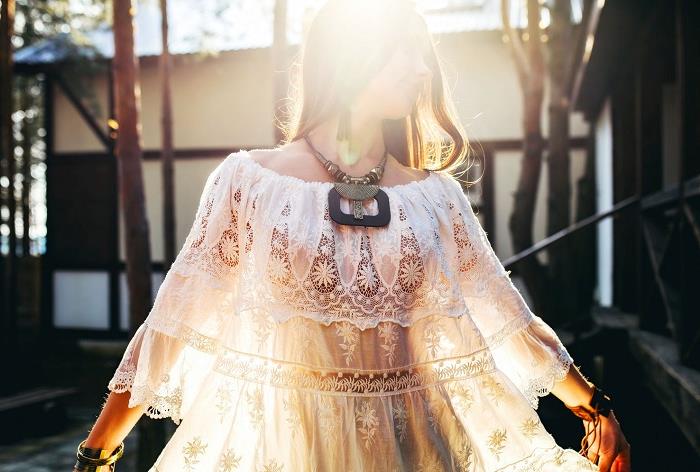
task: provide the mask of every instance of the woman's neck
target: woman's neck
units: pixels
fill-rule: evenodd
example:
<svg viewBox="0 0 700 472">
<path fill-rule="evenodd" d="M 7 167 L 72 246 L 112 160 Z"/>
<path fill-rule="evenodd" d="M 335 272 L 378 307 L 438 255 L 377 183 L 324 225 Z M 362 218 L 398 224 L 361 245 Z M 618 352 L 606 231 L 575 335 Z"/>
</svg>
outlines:
<svg viewBox="0 0 700 472">
<path fill-rule="evenodd" d="M 336 139 L 339 119 L 335 118 L 322 123 L 309 133 L 309 137 L 312 144 L 324 157 L 340 166 L 340 168 L 354 175 L 361 175 L 368 172 L 379 163 L 385 151 L 385 146 L 382 129 L 382 123 L 380 119 L 364 116 L 353 109 L 351 121 L 351 136 L 350 140 L 351 150 L 359 156 L 358 160 L 353 164 L 345 164 L 338 152 L 338 144 Z"/>
</svg>

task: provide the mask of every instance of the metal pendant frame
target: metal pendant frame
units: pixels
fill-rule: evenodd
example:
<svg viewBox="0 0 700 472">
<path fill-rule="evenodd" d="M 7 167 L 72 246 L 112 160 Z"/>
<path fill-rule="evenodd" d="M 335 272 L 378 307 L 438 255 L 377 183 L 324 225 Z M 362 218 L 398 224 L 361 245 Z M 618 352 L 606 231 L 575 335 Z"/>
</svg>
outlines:
<svg viewBox="0 0 700 472">
<path fill-rule="evenodd" d="M 329 214 L 332 219 L 339 224 L 352 226 L 379 227 L 385 226 L 389 224 L 391 217 L 389 198 L 385 191 L 384 191 L 376 185 L 363 185 L 343 183 L 336 183 L 329 192 L 328 196 Z M 373 198 L 377 201 L 378 211 L 377 215 L 365 215 L 362 202 L 369 198 Z M 348 198 L 353 206 L 353 213 L 349 214 L 342 211 L 340 204 L 341 197 Z"/>
</svg>

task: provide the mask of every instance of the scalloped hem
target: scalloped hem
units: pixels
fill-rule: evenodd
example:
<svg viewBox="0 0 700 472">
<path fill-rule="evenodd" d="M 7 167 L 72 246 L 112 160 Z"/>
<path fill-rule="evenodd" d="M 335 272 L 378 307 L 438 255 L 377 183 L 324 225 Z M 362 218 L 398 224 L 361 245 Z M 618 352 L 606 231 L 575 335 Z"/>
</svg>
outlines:
<svg viewBox="0 0 700 472">
<path fill-rule="evenodd" d="M 577 452 L 572 449 L 565 449 L 557 445 L 550 448 L 537 448 L 528 456 L 519 461 L 494 470 L 493 472 L 534 472 L 541 471 L 545 465 L 555 465 L 558 470 L 562 470 L 567 472 L 588 471 L 598 471 L 598 467 Z"/>
<path fill-rule="evenodd" d="M 567 350 L 562 344 L 557 347 L 556 358 L 552 359 L 548 369 L 544 375 L 530 380 L 522 391 L 525 397 L 533 409 L 537 410 L 539 405 L 539 398 L 549 395 L 556 384 L 565 378 L 574 362 Z M 489 336 L 486 340 L 487 348 L 493 352 L 506 342 L 510 337 L 521 333 L 529 328 L 529 327 L 539 319 L 534 316 L 527 316 L 513 319 L 497 332 Z"/>
<path fill-rule="evenodd" d="M 561 381 L 565 378 L 569 371 L 573 361 L 567 352 L 563 350 L 559 350 L 557 356 L 557 361 L 551 365 L 546 375 L 530 381 L 524 393 L 527 400 L 534 409 L 538 409 L 539 403 L 539 398 L 549 395 L 557 383 Z"/>
<path fill-rule="evenodd" d="M 116 393 L 121 393 L 130 392 L 130 396 L 127 407 L 132 408 L 142 405 L 144 409 L 144 414 L 150 418 L 155 419 L 159 419 L 170 418 L 175 424 L 179 425 L 182 418 L 180 414 L 182 399 L 182 393 L 178 388 L 169 395 L 159 395 L 150 389 L 144 386 L 134 387 L 133 385 L 135 370 L 126 374 L 131 373 L 131 383 L 124 382 L 124 378 L 120 375 L 115 377 L 109 382 L 107 387 L 109 391 Z"/>
<path fill-rule="evenodd" d="M 437 312 L 426 309 L 416 313 L 406 312 L 407 318 L 387 317 L 382 318 L 374 316 L 365 320 L 361 319 L 346 317 L 336 317 L 318 316 L 313 313 L 295 312 L 277 312 L 264 305 L 245 306 L 240 309 L 239 313 L 254 310 L 263 310 L 272 317 L 277 323 L 281 324 L 299 318 L 304 318 L 322 325 L 328 327 L 335 323 L 339 323 L 348 322 L 362 331 L 369 329 L 376 329 L 380 323 L 391 322 L 404 328 L 408 328 L 425 319 L 433 317 L 441 317 L 458 319 L 466 316 L 470 316 L 470 312 L 466 305 L 459 305 L 456 309 Z"/>
</svg>

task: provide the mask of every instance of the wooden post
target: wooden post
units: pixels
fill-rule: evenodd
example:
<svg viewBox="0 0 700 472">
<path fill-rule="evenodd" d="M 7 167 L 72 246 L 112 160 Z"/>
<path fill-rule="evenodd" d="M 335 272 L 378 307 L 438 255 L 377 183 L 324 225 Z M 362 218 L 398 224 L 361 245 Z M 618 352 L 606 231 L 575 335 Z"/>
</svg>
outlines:
<svg viewBox="0 0 700 472">
<path fill-rule="evenodd" d="M 8 178 L 10 182 L 9 188 L 6 192 L 8 212 L 9 244 L 7 257 L 0 257 L 2 272 L 0 280 L 0 318 L 1 342 L 0 353 L 4 355 L 3 359 L 11 359 L 15 352 L 14 346 L 16 342 L 17 302 L 16 292 L 17 284 L 16 238 L 14 221 L 15 215 L 15 200 L 13 188 L 15 169 L 12 114 L 14 110 L 12 66 L 12 48 L 11 39 L 13 34 L 15 5 L 14 0 L 1 0 L 0 15 L 0 175 Z M 16 365 L 12 362 L 3 362 L 5 368 L 4 377 L 12 379 L 15 373 Z M 0 394 L 9 392 L 15 382 L 0 382 Z"/>
<path fill-rule="evenodd" d="M 697 195 L 693 199 L 686 197 L 683 182 L 700 175 L 700 92 L 697 87 L 700 76 L 700 36 L 697 25 L 700 20 L 700 6 L 695 0 L 676 0 L 675 5 L 675 21 L 676 73 L 680 99 L 680 121 L 681 134 L 680 157 L 681 161 L 680 184 L 681 193 L 678 207 L 681 221 L 680 232 L 681 237 L 679 274 L 681 298 L 680 331 L 680 351 L 681 361 L 691 368 L 700 369 L 700 320 L 697 315 L 700 304 L 700 295 L 697 289 L 700 285 L 700 275 L 697 270 L 700 265 L 700 222 L 700 206 Z"/>
<path fill-rule="evenodd" d="M 160 0 L 161 12 L 162 51 L 160 59 L 161 77 L 161 138 L 162 142 L 161 161 L 163 200 L 164 251 L 163 271 L 167 272 L 176 256 L 175 227 L 176 227 L 175 212 L 173 141 L 173 124 L 170 80 L 172 72 L 172 59 L 169 52 L 168 30 L 169 32 L 167 0 Z"/>
<path fill-rule="evenodd" d="M 612 88 L 611 100 L 612 109 L 614 202 L 615 204 L 636 194 L 635 180 L 629 177 L 636 175 L 635 107 L 634 96 L 634 71 L 626 67 L 618 77 Z M 637 218 L 635 212 L 625 211 L 613 220 L 614 235 L 613 294 L 614 305 L 625 312 L 638 313 L 639 307 L 635 281 L 638 273 L 638 235 L 641 229 L 636 226 Z"/>
<path fill-rule="evenodd" d="M 116 147 L 121 205 L 124 214 L 127 278 L 129 293 L 129 309 L 130 325 L 132 336 L 145 319 L 151 309 L 151 259 L 148 221 L 146 217 L 144 190 L 141 161 L 142 157 L 139 117 L 140 113 L 139 66 L 134 49 L 133 17 L 136 7 L 132 0 L 114 0 L 113 10 L 115 53 L 113 63 L 114 68 L 116 113 L 118 128 Z M 162 441 L 157 430 L 148 423 L 154 421 L 144 417 L 140 423 L 138 470 L 145 470 L 151 466 L 160 452 L 159 448 Z"/>
<path fill-rule="evenodd" d="M 662 151 L 661 118 L 661 88 L 662 72 L 659 67 L 659 51 L 656 47 L 656 39 L 648 41 L 649 47 L 638 47 L 634 61 L 635 91 L 635 134 L 637 192 L 641 197 L 661 189 L 661 155 Z M 653 223 L 645 211 L 641 210 L 639 216 L 639 250 L 638 259 L 640 264 L 637 279 L 639 303 L 640 325 L 643 329 L 659 332 L 667 329 L 667 319 L 662 314 L 667 310 L 661 299 L 661 291 L 664 287 L 659 287 L 655 279 L 653 264 L 645 236 L 645 226 Z M 642 29 L 647 33 L 640 36 L 640 42 L 649 39 L 652 29 Z"/>
</svg>

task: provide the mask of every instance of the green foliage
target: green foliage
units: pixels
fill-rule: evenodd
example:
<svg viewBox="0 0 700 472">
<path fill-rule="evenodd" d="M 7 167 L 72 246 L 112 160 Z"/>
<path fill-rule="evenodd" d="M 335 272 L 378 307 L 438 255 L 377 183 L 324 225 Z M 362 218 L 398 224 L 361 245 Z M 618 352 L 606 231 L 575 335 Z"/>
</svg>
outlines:
<svg viewBox="0 0 700 472">
<path fill-rule="evenodd" d="M 87 41 L 82 32 L 92 29 L 103 23 L 111 24 L 111 0 L 16 0 L 15 27 L 15 37 L 12 42 L 16 49 L 33 44 L 37 41 L 51 37 L 60 33 L 69 34 L 76 44 L 86 45 Z"/>
</svg>

